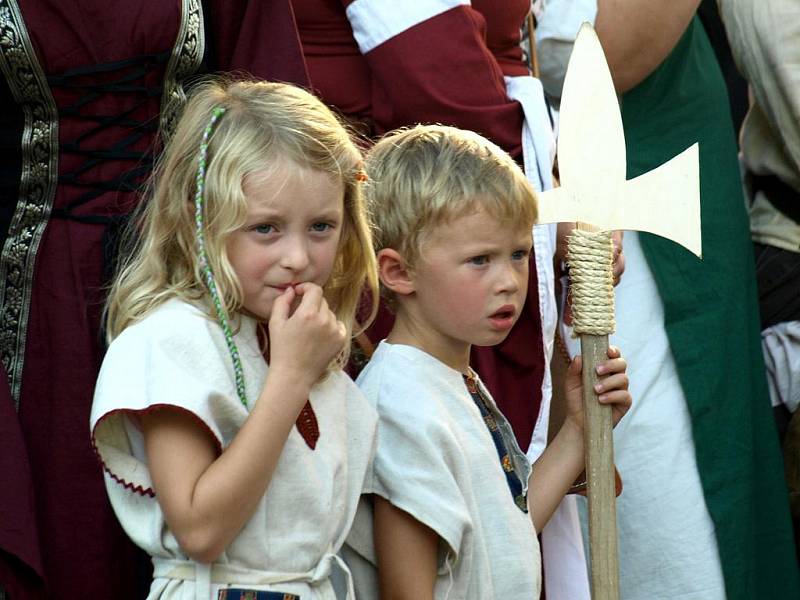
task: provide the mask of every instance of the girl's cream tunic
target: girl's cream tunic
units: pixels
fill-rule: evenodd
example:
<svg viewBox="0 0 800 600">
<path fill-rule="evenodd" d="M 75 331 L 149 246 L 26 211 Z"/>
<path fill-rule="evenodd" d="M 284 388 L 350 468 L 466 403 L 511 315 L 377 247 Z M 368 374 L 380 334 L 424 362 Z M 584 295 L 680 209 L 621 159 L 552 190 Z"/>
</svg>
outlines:
<svg viewBox="0 0 800 600">
<path fill-rule="evenodd" d="M 276 591 L 300 596 L 303 600 L 336 598 L 329 578 L 333 569 L 343 569 L 348 584 L 351 576 L 337 555 L 351 525 L 367 469 L 372 461 L 376 432 L 376 413 L 350 379 L 342 373 L 335 373 L 313 387 L 310 397 L 319 425 L 320 437 L 313 451 L 294 427 L 290 433 L 269 486 L 252 517 L 232 543 L 213 565 L 199 565 L 187 557 L 170 531 L 152 487 L 137 414 L 165 404 L 192 414 L 224 452 L 249 414 L 237 396 L 232 363 L 221 328 L 194 305 L 172 299 L 126 330 L 109 347 L 98 380 L 91 417 L 92 439 L 106 472 L 106 487 L 115 512 L 129 536 L 153 557 L 154 573 L 149 599 L 216 598 L 220 590 L 228 587 Z M 254 321 L 242 316 L 234 339 L 240 352 L 250 409 L 255 402 L 269 370 L 260 350 Z"/>
</svg>

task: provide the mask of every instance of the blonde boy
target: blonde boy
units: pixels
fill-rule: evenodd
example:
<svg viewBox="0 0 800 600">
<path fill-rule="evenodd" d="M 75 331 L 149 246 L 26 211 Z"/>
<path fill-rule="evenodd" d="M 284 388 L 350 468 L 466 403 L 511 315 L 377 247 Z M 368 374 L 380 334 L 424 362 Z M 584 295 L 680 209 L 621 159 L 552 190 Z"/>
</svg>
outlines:
<svg viewBox="0 0 800 600">
<path fill-rule="evenodd" d="M 374 467 L 365 481 L 365 499 L 348 543 L 361 558 L 352 560 L 360 598 L 394 598 L 528 599 L 538 597 L 540 586 L 540 556 L 535 531 L 543 525 L 583 467 L 579 360 L 572 365 L 566 384 L 570 398 L 566 424 L 536 464 L 536 487 L 527 495 L 531 466 L 517 444 L 508 423 L 469 364 L 471 345 L 497 345 L 507 336 L 524 305 L 536 207 L 535 196 L 518 166 L 501 149 L 477 134 L 443 126 L 420 126 L 388 135 L 368 155 L 367 202 L 374 221 L 379 273 L 384 292 L 397 314 L 393 328 L 357 382 L 379 413 L 378 447 Z M 624 361 L 614 348 L 604 364 L 600 400 L 614 405 L 617 420 L 630 405 Z"/>
</svg>

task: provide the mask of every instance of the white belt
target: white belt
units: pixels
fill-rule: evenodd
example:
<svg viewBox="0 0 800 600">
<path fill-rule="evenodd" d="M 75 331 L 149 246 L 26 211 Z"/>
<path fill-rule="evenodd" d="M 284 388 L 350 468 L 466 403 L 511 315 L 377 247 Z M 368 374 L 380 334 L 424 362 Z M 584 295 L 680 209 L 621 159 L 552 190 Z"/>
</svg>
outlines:
<svg viewBox="0 0 800 600">
<path fill-rule="evenodd" d="M 189 560 L 153 558 L 154 571 L 152 577 L 191 581 L 195 581 L 195 600 L 211 600 L 211 584 L 235 583 L 239 585 L 274 585 L 295 582 L 306 582 L 313 586 L 329 581 L 333 566 L 338 566 L 346 576 L 347 584 L 347 600 L 355 600 L 355 596 L 351 572 L 342 559 L 333 552 L 324 555 L 314 570 L 303 573 L 282 573 L 242 568 L 227 564 L 204 564 Z"/>
</svg>

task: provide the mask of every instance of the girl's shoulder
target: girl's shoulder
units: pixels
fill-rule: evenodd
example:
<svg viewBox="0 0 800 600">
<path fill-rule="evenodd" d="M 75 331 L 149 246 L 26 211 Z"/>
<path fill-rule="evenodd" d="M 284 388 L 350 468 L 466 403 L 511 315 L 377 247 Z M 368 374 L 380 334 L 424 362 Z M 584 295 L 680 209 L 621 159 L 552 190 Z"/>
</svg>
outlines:
<svg viewBox="0 0 800 600">
<path fill-rule="evenodd" d="M 228 381 L 226 367 L 230 361 L 230 354 L 222 328 L 199 307 L 179 299 L 172 299 L 148 312 L 144 317 L 121 332 L 110 344 L 103 361 L 99 379 L 113 378 L 126 380 L 135 372 L 149 374 L 164 371 L 166 365 L 170 365 L 170 372 L 183 373 L 186 377 L 208 382 L 217 381 Z M 236 336 L 236 340 L 240 353 L 248 356 L 258 351 L 254 328 L 248 321 L 248 331 Z"/>
<path fill-rule="evenodd" d="M 126 353 L 137 348 L 146 348 L 159 347 L 165 349 L 171 348 L 176 351 L 208 348 L 225 343 L 224 335 L 219 325 L 206 314 L 200 307 L 187 301 L 175 298 L 167 301 L 148 312 L 144 317 L 127 327 L 109 345 L 109 354 L 124 350 Z"/>
<path fill-rule="evenodd" d="M 181 299 L 173 298 L 157 306 L 145 314 L 142 318 L 128 326 L 117 338 L 147 336 L 166 337 L 192 331 L 199 326 L 203 330 L 204 321 L 213 324 L 207 315 L 196 305 Z"/>
<path fill-rule="evenodd" d="M 199 416 L 221 443 L 228 441 L 232 433 L 248 415 L 238 398 L 230 355 L 222 329 L 198 307 L 181 300 L 170 300 L 152 310 L 143 318 L 125 329 L 109 346 L 97 378 L 91 418 L 93 425 L 109 414 L 121 410 L 137 412 L 159 405 L 173 405 Z M 244 367 L 249 369 L 245 381 L 251 381 L 254 388 L 259 374 L 248 362 Z M 255 351 L 248 345 L 239 343 L 240 353 Z M 236 340 L 250 342 L 250 338 Z"/>
</svg>

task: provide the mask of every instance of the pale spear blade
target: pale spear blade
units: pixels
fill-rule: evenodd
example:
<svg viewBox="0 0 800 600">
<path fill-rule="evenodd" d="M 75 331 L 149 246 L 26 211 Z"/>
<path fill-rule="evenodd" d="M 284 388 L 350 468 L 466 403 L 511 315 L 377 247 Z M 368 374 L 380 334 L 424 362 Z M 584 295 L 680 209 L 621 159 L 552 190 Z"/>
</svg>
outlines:
<svg viewBox="0 0 800 600">
<path fill-rule="evenodd" d="M 560 109 L 560 127 L 558 141 L 558 156 L 560 177 L 562 186 L 572 188 L 579 194 L 595 195 L 599 188 L 605 188 L 610 184 L 624 182 L 626 175 L 626 150 L 622 119 L 610 72 L 599 39 L 590 24 L 584 23 L 579 32 L 569 62 L 564 84 Z"/>
<path fill-rule="evenodd" d="M 622 120 L 609 69 L 596 33 L 589 23 L 584 23 L 578 34 L 568 66 L 561 103 L 558 154 L 561 187 L 539 194 L 539 223 L 564 222 L 580 222 L 592 224 L 602 230 L 632 230 L 649 232 L 675 241 L 697 255 L 701 255 L 700 207 L 698 148 L 696 144 L 661 166 L 630 181 L 626 181 L 626 150 Z"/>
</svg>

